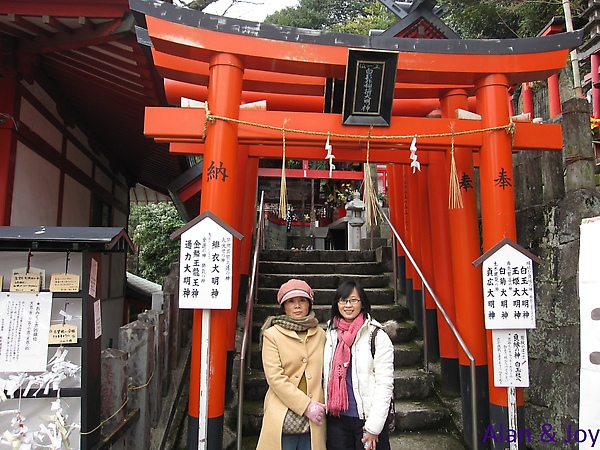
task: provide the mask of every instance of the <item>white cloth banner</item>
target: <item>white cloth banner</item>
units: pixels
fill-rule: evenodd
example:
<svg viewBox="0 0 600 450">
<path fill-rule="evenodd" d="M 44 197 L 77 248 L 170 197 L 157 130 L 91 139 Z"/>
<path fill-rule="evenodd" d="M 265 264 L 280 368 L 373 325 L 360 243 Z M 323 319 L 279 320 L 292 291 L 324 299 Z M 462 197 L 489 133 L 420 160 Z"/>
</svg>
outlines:
<svg viewBox="0 0 600 450">
<path fill-rule="evenodd" d="M 600 252 L 600 217 L 583 220 L 580 229 L 579 288 L 580 302 L 581 346 L 580 397 L 579 420 L 578 428 L 584 430 L 597 430 L 600 423 L 600 372 L 600 279 L 598 275 L 597 259 Z M 579 449 L 592 449 L 592 442 L 589 438 L 579 443 Z"/>
</svg>

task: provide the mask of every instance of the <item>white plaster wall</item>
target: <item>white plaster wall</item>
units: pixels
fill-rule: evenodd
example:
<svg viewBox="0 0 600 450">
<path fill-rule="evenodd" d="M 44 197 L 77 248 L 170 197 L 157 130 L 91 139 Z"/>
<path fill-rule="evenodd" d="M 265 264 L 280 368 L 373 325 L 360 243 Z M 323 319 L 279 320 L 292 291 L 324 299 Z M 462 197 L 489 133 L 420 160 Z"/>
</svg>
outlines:
<svg viewBox="0 0 600 450">
<path fill-rule="evenodd" d="M 65 176 L 63 196 L 62 215 L 62 221 L 61 226 L 73 226 L 88 227 L 90 223 L 91 194 L 89 190 L 69 176 Z"/>
<path fill-rule="evenodd" d="M 129 196 L 129 191 L 122 186 L 120 185 L 115 185 L 115 189 L 114 193 L 115 197 L 117 200 L 127 204 L 128 202 L 129 204 L 129 199 L 128 194 Z"/>
<path fill-rule="evenodd" d="M 80 128 L 76 127 L 71 127 L 73 128 L 69 128 L 70 133 L 72 134 L 75 139 L 79 141 L 79 143 L 83 145 L 86 149 L 91 151 L 91 147 L 90 146 L 88 137 L 85 134 Z"/>
<path fill-rule="evenodd" d="M 15 177 L 12 203 L 11 226 L 56 226 L 58 206 L 60 170 L 21 143 L 17 142 Z"/>
<path fill-rule="evenodd" d="M 127 215 L 123 213 L 119 210 L 115 208 L 113 208 L 112 213 L 113 211 L 112 218 L 112 226 L 117 227 L 127 228 L 128 223 L 127 219 Z"/>
<path fill-rule="evenodd" d="M 62 133 L 54 126 L 38 111 L 28 102 L 24 99 L 21 100 L 20 120 L 51 146 L 58 151 L 60 151 L 62 147 Z"/>
<path fill-rule="evenodd" d="M 66 152 L 66 158 L 70 161 L 91 178 L 92 174 L 93 164 L 92 160 L 85 155 L 81 150 L 74 145 L 71 141 L 67 141 Z"/>
<path fill-rule="evenodd" d="M 62 121 L 58 112 L 56 103 L 41 86 L 37 83 L 30 84 L 26 82 L 21 82 L 22 86 L 34 95 L 34 97 L 44 105 L 53 116 Z"/>
<path fill-rule="evenodd" d="M 113 185 L 111 177 L 103 170 L 98 166 L 97 166 L 95 174 L 95 179 L 96 183 L 105 189 L 110 193 L 112 193 L 113 189 Z"/>
</svg>

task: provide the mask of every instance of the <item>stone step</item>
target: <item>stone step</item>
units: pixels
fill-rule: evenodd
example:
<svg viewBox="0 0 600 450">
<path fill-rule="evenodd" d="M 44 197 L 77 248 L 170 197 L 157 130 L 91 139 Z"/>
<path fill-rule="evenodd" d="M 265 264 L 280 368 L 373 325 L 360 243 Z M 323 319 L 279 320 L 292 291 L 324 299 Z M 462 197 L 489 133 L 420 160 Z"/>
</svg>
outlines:
<svg viewBox="0 0 600 450">
<path fill-rule="evenodd" d="M 298 275 L 297 273 L 291 274 L 259 274 L 258 281 L 259 288 L 272 288 L 279 289 L 280 286 L 291 278 L 297 278 L 307 282 L 312 289 L 335 289 L 342 284 L 348 281 L 356 281 L 364 288 L 385 288 L 390 286 L 390 274 L 374 274 L 370 275 L 356 274 L 352 275 L 335 273 L 321 274 L 306 274 Z"/>
<path fill-rule="evenodd" d="M 432 400 L 423 401 L 395 400 L 395 406 L 396 428 L 394 433 L 409 432 L 439 429 L 450 421 L 450 411 Z M 243 407 L 242 430 L 242 434 L 245 436 L 259 435 L 262 422 L 262 418 L 264 414 L 263 401 L 244 401 Z"/>
<path fill-rule="evenodd" d="M 407 399 L 421 400 L 426 399 L 434 393 L 434 389 L 435 377 L 433 373 L 428 373 L 421 369 L 417 369 L 413 367 L 397 368 L 394 372 L 394 398 L 398 400 L 409 400 Z"/>
<path fill-rule="evenodd" d="M 405 400 L 395 400 L 396 422 L 396 431 L 400 432 L 405 431 L 432 430 L 438 429 L 446 424 L 450 424 L 450 411 L 446 408 L 440 405 L 436 400 L 429 398 L 430 399 L 417 401 Z"/>
<path fill-rule="evenodd" d="M 414 342 L 394 344 L 394 366 L 397 368 L 406 367 L 421 366 L 422 362 L 421 358 L 422 352 L 420 348 Z M 258 369 L 262 368 L 262 354 L 260 346 L 259 346 L 257 337 L 251 348 L 250 359 L 250 363 L 252 368 Z M 258 330 L 255 334 L 258 336 Z"/>
<path fill-rule="evenodd" d="M 416 329 L 413 322 L 400 322 L 391 320 L 383 323 L 384 328 L 388 334 L 388 335 L 394 344 L 398 344 L 411 342 L 416 335 Z M 264 321 L 264 320 L 260 322 L 254 321 L 252 329 L 252 342 L 257 343 L 259 339 L 259 333 Z M 321 320 L 320 324 L 324 329 L 326 325 L 326 320 Z M 419 351 L 418 359 L 421 359 L 421 349 L 417 347 Z M 409 365 L 414 365 L 415 363 Z M 327 312 L 329 312 L 328 308 Z"/>
<path fill-rule="evenodd" d="M 419 431 L 415 432 L 405 432 L 395 433 L 390 436 L 390 444 L 391 450 L 464 450 L 467 448 L 462 440 L 456 437 L 455 433 L 439 431 Z M 258 435 L 252 436 L 243 436 L 241 446 L 242 450 L 255 450 L 258 440 Z M 234 450 L 235 446 L 231 446 L 227 450 Z"/>
<path fill-rule="evenodd" d="M 300 251 L 298 250 L 263 250 L 260 254 L 260 261 L 285 262 L 324 262 L 328 263 L 337 262 L 376 262 L 376 254 L 374 250 L 364 251 L 325 250 Z"/>
<path fill-rule="evenodd" d="M 308 274 L 336 274 L 371 275 L 380 274 L 384 272 L 380 263 L 376 262 L 302 262 L 262 261 L 259 265 L 259 273 L 266 274 L 293 274 L 297 277 Z"/>
<path fill-rule="evenodd" d="M 410 319 L 409 311 L 405 306 L 390 304 L 378 305 L 376 304 L 371 306 L 371 314 L 373 318 L 383 324 L 385 322 L 390 320 L 402 323 Z M 253 321 L 262 325 L 268 316 L 277 315 L 279 310 L 279 305 L 274 301 L 270 304 L 259 304 L 254 306 L 253 313 Z M 331 319 L 331 305 L 321 305 L 315 304 L 313 309 L 319 322 L 325 323 Z M 411 329 L 409 323 L 398 328 L 397 332 L 405 336 Z"/>
<path fill-rule="evenodd" d="M 392 288 L 387 287 L 385 288 L 371 288 L 365 289 L 365 292 L 371 305 L 377 305 L 394 304 L 394 292 Z M 257 294 L 258 302 L 260 304 L 273 304 L 277 305 L 277 293 L 279 289 L 279 285 L 277 288 L 271 288 L 259 287 Z M 334 297 L 337 286 L 336 288 L 326 289 L 317 289 L 313 288 L 314 292 L 314 305 L 330 305 Z"/>
</svg>

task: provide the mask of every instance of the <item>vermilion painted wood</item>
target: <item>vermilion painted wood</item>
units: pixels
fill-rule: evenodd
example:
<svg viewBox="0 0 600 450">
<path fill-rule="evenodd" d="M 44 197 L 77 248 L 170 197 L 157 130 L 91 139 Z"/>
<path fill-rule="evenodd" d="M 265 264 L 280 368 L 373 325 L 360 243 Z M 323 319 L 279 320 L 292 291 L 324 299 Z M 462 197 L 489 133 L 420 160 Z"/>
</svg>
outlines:
<svg viewBox="0 0 600 450">
<path fill-rule="evenodd" d="M 487 358 L 483 308 L 481 271 L 473 266 L 472 262 L 480 256 L 480 238 L 477 214 L 473 152 L 468 149 L 455 152 L 455 161 L 457 172 L 460 179 L 464 175 L 472 182 L 473 187 L 469 189 L 460 188 L 461 196 L 463 203 L 463 208 L 456 208 L 448 209 L 450 229 L 454 286 L 454 302 L 456 313 L 456 323 L 458 330 L 474 358 L 477 365 L 487 365 Z M 465 91 L 457 90 L 449 93 L 442 100 L 442 116 L 453 117 L 457 108 L 464 108 L 468 96 Z M 459 349 L 459 361 L 462 366 L 469 366 L 469 361 L 463 351 Z M 451 163 L 450 151 L 446 157 L 448 168 Z"/>
<path fill-rule="evenodd" d="M 327 133 L 363 137 L 363 139 L 330 137 L 330 141 L 334 149 L 341 147 L 360 149 L 366 149 L 366 137 L 369 133 L 369 126 L 344 126 L 341 122 L 341 116 L 336 114 L 300 113 L 277 111 L 250 111 L 240 110 L 239 119 L 250 123 L 273 127 L 276 129 L 261 128 L 253 125 L 239 124 L 239 144 L 282 145 L 282 129 L 284 122 L 286 127 L 286 144 L 292 146 L 313 144 L 323 148 Z M 400 144 L 408 147 L 415 134 L 419 136 L 450 133 L 452 123 L 456 132 L 473 132 L 473 134 L 454 135 L 455 147 L 481 148 L 484 133 L 477 132 L 483 128 L 481 121 L 438 118 L 392 117 L 390 127 L 374 127 L 370 136 L 406 136 L 401 139 L 371 139 L 370 146 L 373 151 L 373 161 L 390 162 L 376 157 L 376 150 L 382 147 L 390 148 Z M 201 142 L 206 115 L 205 109 L 152 107 L 146 109 L 144 134 L 161 142 L 196 143 Z M 557 124 L 515 123 L 514 148 L 521 150 L 562 150 L 562 139 L 561 126 Z M 431 150 L 442 150 L 449 147 L 452 141 L 451 136 L 419 137 L 419 147 Z M 509 121 L 508 114 L 501 125 L 507 125 Z M 293 133 L 292 129 L 299 130 L 303 133 Z M 303 132 L 321 133 L 311 135 Z M 507 134 L 504 130 L 497 132 Z"/>
<path fill-rule="evenodd" d="M 494 132 L 485 134 L 483 144 L 480 153 L 480 172 L 481 214 L 483 234 L 483 254 L 505 237 L 516 241 L 516 229 L 514 187 L 514 180 L 510 137 L 503 133 Z M 492 75 L 479 80 L 476 93 L 478 109 L 478 113 L 482 115 L 482 125 L 492 127 L 500 123 L 508 113 L 506 98 L 508 94 L 508 78 L 503 75 Z M 507 406 L 508 401 L 506 388 L 494 387 L 493 372 L 494 363 L 492 350 L 493 348 L 492 331 L 487 329 L 487 345 L 488 365 L 490 369 L 488 373 L 490 402 L 495 405 Z M 517 405 L 523 405 L 523 388 L 518 388 L 517 393 Z M 499 180 L 501 171 L 508 182 L 501 187 Z"/>
<path fill-rule="evenodd" d="M 156 51 L 196 61 L 208 62 L 214 54 L 225 53 L 243 56 L 246 69 L 265 70 L 280 73 L 282 80 L 286 74 L 344 79 L 348 53 L 348 47 L 257 38 L 252 35 L 241 35 L 197 28 L 146 16 L 148 32 Z M 396 82 L 435 85 L 473 85 L 478 78 L 490 74 L 501 73 L 506 74 L 510 85 L 527 81 L 543 79 L 563 69 L 569 49 L 564 48 L 541 53 L 511 54 L 469 54 L 399 52 Z"/>
<path fill-rule="evenodd" d="M 428 196 L 427 203 L 429 207 L 432 232 L 431 233 L 431 243 L 433 250 L 433 265 L 435 292 L 444 309 L 454 325 L 456 322 L 453 272 L 449 218 L 448 209 L 449 181 L 449 172 L 446 161 L 446 154 L 441 152 L 432 152 L 428 168 Z M 458 359 L 458 343 L 442 315 L 438 313 L 438 327 L 440 354 L 441 358 Z"/>
</svg>

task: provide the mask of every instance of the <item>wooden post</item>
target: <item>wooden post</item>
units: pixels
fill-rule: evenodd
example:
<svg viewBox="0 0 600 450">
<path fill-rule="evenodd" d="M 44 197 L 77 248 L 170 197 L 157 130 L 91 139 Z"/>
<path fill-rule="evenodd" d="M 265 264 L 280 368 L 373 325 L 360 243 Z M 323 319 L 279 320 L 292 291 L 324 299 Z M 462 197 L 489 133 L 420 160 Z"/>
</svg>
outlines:
<svg viewBox="0 0 600 450">
<path fill-rule="evenodd" d="M 199 382 L 201 357 L 200 352 L 202 339 L 210 339 L 208 362 L 210 369 L 208 384 L 208 405 L 207 450 L 221 450 L 222 445 L 227 366 L 227 337 L 229 328 L 230 310 L 213 310 L 210 319 L 210 336 L 203 336 L 201 323 L 202 311 L 196 310 L 194 314 L 194 329 L 192 345 L 192 363 L 191 367 L 188 448 L 197 448 L 199 424 L 198 419 L 201 386 Z M 236 123 L 218 120 L 207 124 L 204 158 L 203 183 L 200 212 L 210 211 L 230 226 L 234 227 L 236 184 L 238 157 L 238 127 Z M 216 54 L 210 62 L 210 79 L 208 95 L 208 107 L 213 114 L 234 119 L 239 118 L 239 111 L 243 73 L 243 63 L 238 57 L 226 54 Z"/>
<path fill-rule="evenodd" d="M 128 434 L 128 448 L 150 448 L 150 438 L 151 418 L 149 402 L 150 391 L 149 386 L 152 374 L 151 363 L 154 351 L 154 328 L 149 324 L 137 320 L 119 328 L 119 346 L 121 350 L 129 353 L 127 372 L 130 384 L 136 388 L 128 391 L 129 400 L 128 405 L 129 409 L 139 408 L 140 412 L 139 418 Z"/>
<path fill-rule="evenodd" d="M 104 423 L 102 427 L 102 436 L 107 437 L 121 423 L 125 416 L 126 408 L 121 409 L 127 400 L 127 388 L 128 384 L 127 373 L 127 365 L 128 353 L 122 350 L 111 348 L 107 348 L 101 352 L 101 400 L 101 419 Z M 126 449 L 126 436 L 121 436 L 113 446 L 114 450 L 122 450 Z"/>
<path fill-rule="evenodd" d="M 516 242 L 516 228 L 511 135 L 504 129 L 484 133 L 480 153 L 481 212 L 483 235 L 483 249 L 484 253 L 506 237 Z M 508 125 L 510 118 L 507 99 L 508 91 L 508 78 L 502 74 L 495 74 L 479 78 L 475 83 L 477 104 L 477 112 L 482 116 L 482 127 L 487 128 Z M 501 426 L 508 430 L 509 424 L 506 388 L 495 387 L 493 379 L 492 334 L 491 330 L 486 330 L 488 363 L 488 380 L 490 407 L 490 424 L 496 431 Z M 518 423 L 520 429 L 523 422 L 523 388 L 517 388 Z M 505 445 L 498 448 L 509 448 Z"/>
<path fill-rule="evenodd" d="M 0 225 L 6 226 L 10 224 L 10 214 L 12 202 L 12 187 L 14 179 L 14 173 L 16 146 L 16 142 L 14 135 L 16 116 L 15 108 L 16 82 L 14 78 L 0 78 L 0 91 L 2 94 L 0 97 L 0 111 L 8 116 L 0 116 Z"/>
<path fill-rule="evenodd" d="M 489 422 L 488 379 L 486 340 L 483 311 L 483 300 L 481 271 L 471 264 L 481 255 L 473 156 L 473 151 L 468 148 L 455 149 L 454 156 L 463 208 L 450 208 L 449 213 L 456 320 L 457 328 L 475 359 L 476 365 L 476 389 L 478 436 L 483 437 L 483 433 Z M 459 364 L 463 417 L 464 435 L 470 448 L 472 448 L 472 420 L 473 414 L 469 398 L 471 386 L 470 362 L 463 351 L 459 349 Z M 455 118 L 457 109 L 467 109 L 467 93 L 463 90 L 451 90 L 441 98 L 443 117 Z M 452 162 L 450 151 L 447 155 L 448 168 Z"/>
<path fill-rule="evenodd" d="M 428 201 L 432 226 L 431 241 L 435 256 L 432 260 L 434 265 L 433 269 L 435 276 L 435 292 L 441 304 L 454 324 L 456 323 L 453 274 L 448 205 L 449 185 L 449 173 L 444 152 L 430 152 L 430 162 L 428 168 Z M 448 395 L 460 395 L 460 385 L 458 357 L 458 345 L 456 339 L 441 314 L 437 313 L 437 318 L 442 384 L 443 391 Z"/>
<path fill-rule="evenodd" d="M 156 427 L 158 423 L 160 414 L 162 407 L 162 388 L 164 349 L 164 315 L 162 311 L 150 310 L 138 315 L 139 320 L 149 324 L 154 328 L 153 355 L 153 360 L 150 362 L 153 367 L 153 375 L 151 383 L 149 387 L 152 393 L 150 400 L 151 426 Z"/>
</svg>

